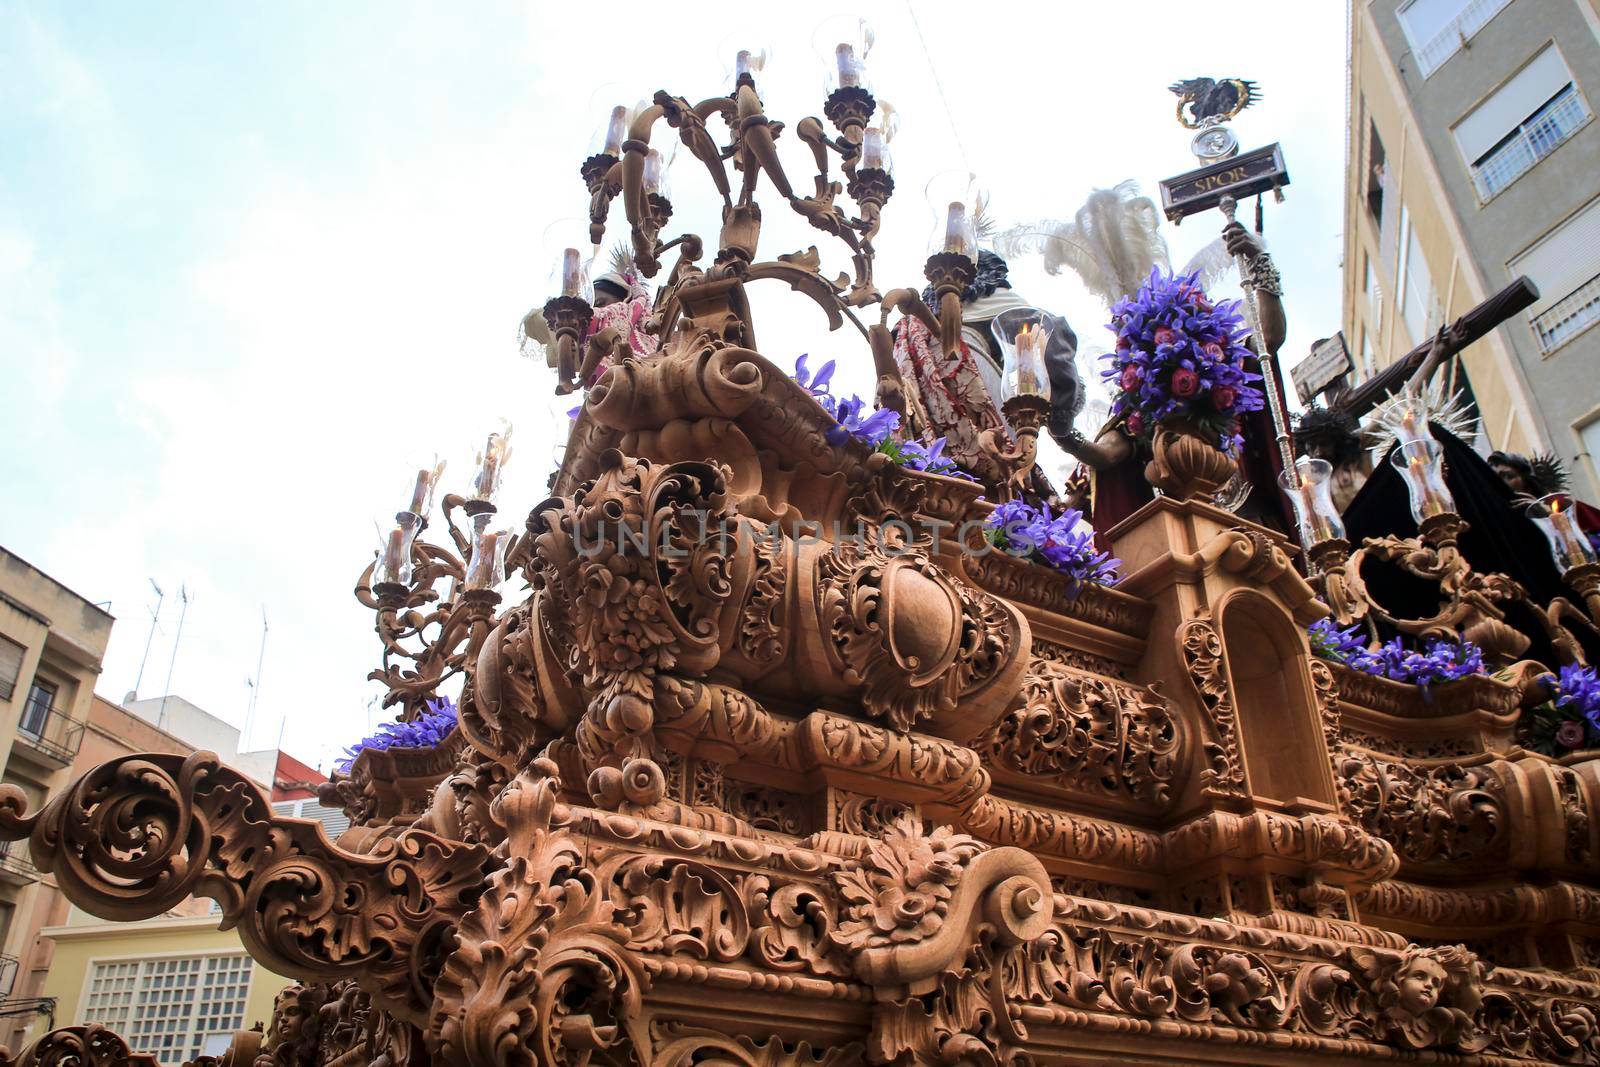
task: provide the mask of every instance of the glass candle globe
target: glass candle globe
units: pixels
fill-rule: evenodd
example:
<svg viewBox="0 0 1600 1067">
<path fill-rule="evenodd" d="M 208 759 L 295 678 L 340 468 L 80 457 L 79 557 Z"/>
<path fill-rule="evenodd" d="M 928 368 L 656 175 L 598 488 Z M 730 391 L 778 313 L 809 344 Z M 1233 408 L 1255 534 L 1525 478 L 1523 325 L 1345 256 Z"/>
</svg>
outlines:
<svg viewBox="0 0 1600 1067">
<path fill-rule="evenodd" d="M 499 488 L 504 468 L 510 454 L 509 428 L 503 432 L 489 433 L 484 450 L 478 453 L 476 468 L 470 500 L 492 504 Z"/>
<path fill-rule="evenodd" d="M 1048 396 L 1049 388 L 1045 359 L 1046 348 L 1055 327 L 1054 317 L 1034 307 L 1012 308 L 997 315 L 990 326 L 1002 352 L 1001 402 L 1016 396 Z"/>
<path fill-rule="evenodd" d="M 1597 562 L 1597 556 L 1593 545 L 1579 525 L 1570 495 L 1559 493 L 1542 497 L 1528 508 L 1529 515 L 1542 530 L 1551 546 L 1552 556 L 1558 568 L 1564 572 L 1583 565 Z"/>
<path fill-rule="evenodd" d="M 874 125 L 866 128 L 863 132 L 862 148 L 859 168 L 881 171 L 885 173 L 892 173 L 892 161 L 888 146 L 888 138 L 884 129 L 880 126 Z"/>
<path fill-rule="evenodd" d="M 1443 449 L 1436 441 L 1429 437 L 1400 443 L 1390 454 L 1390 460 L 1405 480 L 1410 496 L 1411 508 L 1414 519 L 1419 522 L 1438 515 L 1455 511 L 1455 502 L 1443 479 L 1442 457 Z"/>
<path fill-rule="evenodd" d="M 374 576 L 375 584 L 394 584 L 410 586 L 413 576 L 412 547 L 421 525 L 416 515 L 406 512 L 399 512 L 396 517 L 396 524 L 381 541 Z"/>
<path fill-rule="evenodd" d="M 772 47 L 749 32 L 737 32 L 724 38 L 718 50 L 723 62 L 728 89 L 732 93 L 741 83 L 756 86 L 761 73 L 772 58 Z"/>
<path fill-rule="evenodd" d="M 857 88 L 870 91 L 866 60 L 875 40 L 875 34 L 866 20 L 855 15 L 841 14 L 829 18 L 820 23 L 812 37 L 812 46 L 821 61 L 824 71 L 824 94 L 829 95 L 840 89 Z"/>
<path fill-rule="evenodd" d="M 592 267 L 600 249 L 589 242 L 589 220 L 576 218 L 565 218 L 556 221 L 546 228 L 542 242 L 546 260 L 550 264 L 545 293 L 547 300 L 556 297 L 574 297 L 593 304 Z"/>
<path fill-rule="evenodd" d="M 467 566 L 464 587 L 468 590 L 486 590 L 494 588 L 505 581 L 504 558 L 507 545 L 512 535 L 509 529 L 489 530 L 488 525 L 491 516 L 486 513 L 474 517 L 471 557 Z"/>
<path fill-rule="evenodd" d="M 1331 497 L 1333 466 L 1326 460 L 1303 457 L 1297 462 L 1298 484 L 1293 483 L 1287 472 L 1280 476 L 1282 486 L 1289 495 L 1295 510 L 1302 544 L 1309 546 L 1328 540 L 1345 538 L 1345 528 Z"/>
<path fill-rule="evenodd" d="M 963 255 L 975 262 L 978 257 L 977 226 L 987 198 L 972 173 L 964 171 L 946 171 L 934 175 L 924 188 L 927 204 L 934 221 L 928 244 L 928 255 L 949 253 Z"/>
</svg>

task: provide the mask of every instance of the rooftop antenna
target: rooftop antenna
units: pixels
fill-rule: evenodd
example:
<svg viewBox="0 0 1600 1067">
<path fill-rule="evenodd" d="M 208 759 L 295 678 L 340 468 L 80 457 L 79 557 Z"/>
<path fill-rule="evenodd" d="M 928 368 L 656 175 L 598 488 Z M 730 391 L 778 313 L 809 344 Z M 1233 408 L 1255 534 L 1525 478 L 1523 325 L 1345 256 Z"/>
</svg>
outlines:
<svg viewBox="0 0 1600 1067">
<path fill-rule="evenodd" d="M 171 683 L 182 634 L 187 607 L 190 600 L 185 585 L 180 585 L 180 598 L 181 602 L 180 617 L 176 634 L 165 688 L 157 724 L 158 729 L 165 729 L 167 702 L 171 694 Z"/>
<path fill-rule="evenodd" d="M 152 617 L 151 625 L 134 688 L 130 700 L 137 699 L 137 694 L 142 682 L 142 678 L 155 633 L 158 628 L 159 616 L 164 597 L 164 592 L 154 579 L 150 577 L 149 582 L 156 592 L 158 597 L 157 604 L 151 613 Z"/>
<path fill-rule="evenodd" d="M 262 605 L 262 620 L 263 626 L 257 668 L 254 678 L 250 680 L 251 694 L 245 722 L 242 740 L 245 749 L 249 750 L 250 737 L 258 702 L 267 636 L 269 627 L 264 605 Z"/>
</svg>

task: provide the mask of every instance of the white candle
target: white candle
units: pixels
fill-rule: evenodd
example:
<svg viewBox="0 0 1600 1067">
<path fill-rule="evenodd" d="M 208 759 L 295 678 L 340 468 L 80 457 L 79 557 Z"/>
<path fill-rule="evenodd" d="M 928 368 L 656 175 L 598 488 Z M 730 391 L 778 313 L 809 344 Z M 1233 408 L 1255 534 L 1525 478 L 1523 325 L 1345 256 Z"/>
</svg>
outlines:
<svg viewBox="0 0 1600 1067">
<path fill-rule="evenodd" d="M 618 105 L 612 109 L 608 125 L 603 154 L 620 157 L 622 150 L 622 145 L 626 135 L 627 117 L 627 110 L 624 106 Z"/>
<path fill-rule="evenodd" d="M 580 296 L 582 291 L 582 278 L 581 259 L 579 250 L 574 248 L 566 248 L 563 253 L 562 260 L 561 279 L 562 295 L 570 297 Z"/>
<path fill-rule="evenodd" d="M 859 66 L 854 55 L 853 47 L 848 43 L 841 43 L 836 46 L 836 59 L 839 88 L 857 87 L 860 83 Z"/>
<path fill-rule="evenodd" d="M 861 166 L 869 169 L 888 170 L 887 153 L 882 131 L 876 128 L 868 128 L 864 133 L 862 149 Z"/>
<path fill-rule="evenodd" d="M 949 204 L 947 212 L 947 220 L 944 252 L 968 255 L 967 216 L 966 207 L 962 202 L 954 201 Z"/>
<path fill-rule="evenodd" d="M 404 568 L 404 556 L 405 530 L 398 526 L 390 532 L 385 545 L 379 581 L 399 582 Z"/>
<path fill-rule="evenodd" d="M 418 471 L 412 499 L 408 510 L 415 515 L 422 515 L 424 511 L 432 484 L 432 472 L 424 469 Z"/>
</svg>

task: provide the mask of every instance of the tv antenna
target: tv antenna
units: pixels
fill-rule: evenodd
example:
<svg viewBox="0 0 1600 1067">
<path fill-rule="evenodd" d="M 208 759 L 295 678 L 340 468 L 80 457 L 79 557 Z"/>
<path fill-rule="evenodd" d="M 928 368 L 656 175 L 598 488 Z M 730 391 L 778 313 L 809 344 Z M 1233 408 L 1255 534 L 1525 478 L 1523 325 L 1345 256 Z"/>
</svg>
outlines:
<svg viewBox="0 0 1600 1067">
<path fill-rule="evenodd" d="M 164 592 L 154 579 L 147 579 L 157 594 L 157 604 L 151 612 L 151 624 L 132 695 L 132 699 L 137 699 L 137 694 L 142 682 L 142 678 L 151 648 L 154 635 L 157 632 L 160 612 L 164 598 Z"/>
<path fill-rule="evenodd" d="M 249 751 L 250 736 L 255 716 L 260 691 L 265 648 L 269 627 L 264 605 L 262 605 L 262 632 L 257 669 L 253 679 L 249 680 L 251 691 L 241 742 L 244 750 Z"/>
<path fill-rule="evenodd" d="M 165 729 L 167 702 L 171 695 L 171 685 L 188 605 L 190 601 L 185 584 L 180 586 L 180 598 L 181 602 L 180 615 L 171 658 L 169 662 L 169 670 L 157 724 L 158 729 Z"/>
</svg>

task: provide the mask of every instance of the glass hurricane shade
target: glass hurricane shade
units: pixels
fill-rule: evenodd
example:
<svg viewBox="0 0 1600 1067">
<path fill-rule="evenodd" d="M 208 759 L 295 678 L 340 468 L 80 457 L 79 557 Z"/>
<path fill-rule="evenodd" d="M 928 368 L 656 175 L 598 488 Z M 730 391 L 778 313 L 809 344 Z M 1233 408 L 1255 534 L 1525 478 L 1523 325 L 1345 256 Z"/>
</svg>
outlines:
<svg viewBox="0 0 1600 1067">
<path fill-rule="evenodd" d="M 871 89 L 865 62 L 875 40 L 874 32 L 866 20 L 855 15 L 841 14 L 829 18 L 820 23 L 813 35 L 812 46 L 824 69 L 824 94 L 829 95 L 842 88 Z"/>
<path fill-rule="evenodd" d="M 488 530 L 488 524 L 492 516 L 488 512 L 474 517 L 471 557 L 467 566 L 464 588 L 468 590 L 486 590 L 495 588 L 505 581 L 504 560 L 506 548 L 511 536 L 510 529 Z"/>
<path fill-rule="evenodd" d="M 1054 318 L 1037 307 L 1011 308 L 996 316 L 991 325 L 991 329 L 1002 351 L 1001 402 L 1016 396 L 1047 396 L 1049 390 L 1045 359 L 1045 352 L 1055 325 Z"/>
<path fill-rule="evenodd" d="M 975 262 L 978 256 L 977 223 L 985 197 L 970 172 L 947 171 L 934 175 L 925 188 L 925 197 L 934 221 L 928 244 L 929 256 L 950 253 L 963 255 Z"/>
<path fill-rule="evenodd" d="M 881 170 L 887 173 L 892 171 L 892 161 L 887 145 L 887 137 L 881 128 L 875 126 L 864 129 L 860 164 L 861 168 Z"/>
<path fill-rule="evenodd" d="M 396 524 L 381 541 L 374 576 L 375 583 L 410 586 L 413 576 L 412 547 L 420 527 L 418 516 L 409 512 L 399 512 L 396 517 Z"/>
<path fill-rule="evenodd" d="M 1289 496 L 1295 510 L 1302 544 L 1308 546 L 1332 539 L 1341 539 L 1347 536 L 1341 518 L 1331 498 L 1333 466 L 1326 460 L 1303 457 L 1297 462 L 1298 484 L 1294 482 L 1286 471 L 1280 477 L 1280 482 Z"/>
<path fill-rule="evenodd" d="M 509 434 L 491 433 L 487 439 L 485 448 L 477 457 L 477 467 L 470 500 L 492 503 L 500 485 L 504 466 L 510 455 Z"/>
<path fill-rule="evenodd" d="M 1390 460 L 1405 480 L 1410 497 L 1412 515 L 1419 523 L 1428 518 L 1455 511 L 1455 503 L 1443 479 L 1442 458 L 1443 448 L 1430 437 L 1404 441 L 1390 455 Z"/>
<path fill-rule="evenodd" d="M 1531 518 L 1542 530 L 1550 544 L 1553 558 L 1558 568 L 1564 572 L 1583 565 L 1598 562 L 1595 550 L 1587 535 L 1579 525 L 1570 494 L 1552 494 L 1541 498 L 1528 509 Z"/>
</svg>

